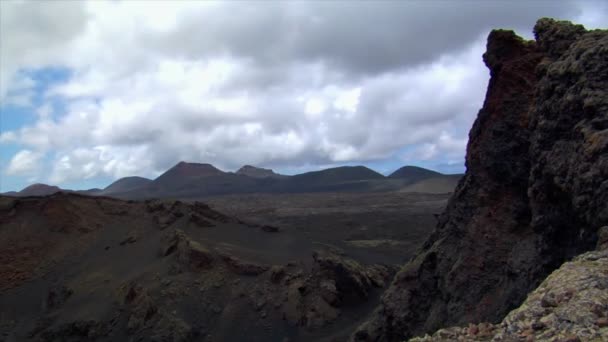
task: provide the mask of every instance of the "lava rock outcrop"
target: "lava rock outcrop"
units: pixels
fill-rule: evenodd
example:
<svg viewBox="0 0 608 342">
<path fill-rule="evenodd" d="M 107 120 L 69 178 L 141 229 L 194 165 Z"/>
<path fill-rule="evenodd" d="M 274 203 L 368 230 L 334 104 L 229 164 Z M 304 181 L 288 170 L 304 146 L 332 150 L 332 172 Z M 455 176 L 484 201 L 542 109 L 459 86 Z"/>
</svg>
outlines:
<svg viewBox="0 0 608 342">
<path fill-rule="evenodd" d="M 483 322 L 499 323 L 508 312 L 522 303 L 528 293 L 565 261 L 596 246 L 599 228 L 608 224 L 608 30 L 587 31 L 583 26 L 550 19 L 540 19 L 534 29 L 536 41 L 525 41 L 512 31 L 496 30 L 490 33 L 483 58 L 491 74 L 485 101 L 471 130 L 466 159 L 467 170 L 439 221 L 436 229 L 417 256 L 399 272 L 373 316 L 353 334 L 352 339 L 358 341 L 397 341 L 436 330 L 444 326 Z"/>
<path fill-rule="evenodd" d="M 599 250 L 580 255 L 570 262 L 564 264 L 550 275 L 537 289 L 532 292 L 520 307 L 510 312 L 500 324 L 493 325 L 486 322 L 478 324 L 470 324 L 466 327 L 454 327 L 441 329 L 432 335 L 411 339 L 410 342 L 491 341 L 608 341 L 608 250 Z"/>
</svg>

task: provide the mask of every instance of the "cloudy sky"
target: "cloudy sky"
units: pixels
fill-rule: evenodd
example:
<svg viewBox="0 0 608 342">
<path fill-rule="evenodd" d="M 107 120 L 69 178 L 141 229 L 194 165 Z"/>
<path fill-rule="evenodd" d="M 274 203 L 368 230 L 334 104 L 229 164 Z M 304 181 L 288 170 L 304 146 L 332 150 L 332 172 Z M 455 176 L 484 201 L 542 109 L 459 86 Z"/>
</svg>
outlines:
<svg viewBox="0 0 608 342">
<path fill-rule="evenodd" d="M 36 181 L 77 189 L 104 186 L 116 178 L 131 175 L 154 177 L 181 160 L 210 163 L 229 171 L 248 163 L 290 174 L 332 166 L 364 164 L 386 174 L 405 164 L 421 165 L 445 172 L 462 172 L 468 131 L 483 100 L 489 74 L 481 59 L 487 35 L 492 28 L 509 28 L 529 38 L 536 19 L 545 16 L 576 21 L 590 28 L 608 27 L 608 6 L 596 1 L 500 1 L 284 2 L 122 1 L 4 1 L 0 1 L 0 191 L 16 190 Z"/>
</svg>

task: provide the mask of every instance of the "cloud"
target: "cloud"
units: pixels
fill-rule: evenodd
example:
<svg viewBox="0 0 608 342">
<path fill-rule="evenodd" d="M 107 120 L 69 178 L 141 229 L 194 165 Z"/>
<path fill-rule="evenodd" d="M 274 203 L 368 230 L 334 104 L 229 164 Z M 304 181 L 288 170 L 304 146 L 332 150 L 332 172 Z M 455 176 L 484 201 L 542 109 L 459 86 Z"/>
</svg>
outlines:
<svg viewBox="0 0 608 342">
<path fill-rule="evenodd" d="M 481 39 L 460 53 L 445 56 L 428 65 L 398 73 L 369 77 L 356 83 L 342 85 L 332 84 L 317 88 L 314 83 L 322 72 L 315 66 L 302 66 L 287 72 L 294 74 L 310 69 L 294 80 L 285 79 L 284 89 L 271 90 L 251 88 L 237 92 L 217 91 L 238 74 L 224 70 L 219 78 L 215 63 L 185 63 L 174 65 L 169 62 L 160 63 L 157 69 L 118 79 L 107 82 L 108 90 L 94 95 L 73 94 L 71 89 L 84 89 L 78 84 L 87 82 L 76 77 L 53 91 L 75 99 L 66 109 L 65 114 L 57 119 L 45 114 L 35 124 L 19 130 L 19 140 L 31 148 L 43 151 L 56 151 L 60 157 L 55 159 L 54 182 L 102 174 L 114 177 L 128 175 L 124 168 L 103 168 L 104 163 L 119 162 L 125 156 L 140 155 L 131 159 L 127 171 L 139 174 L 163 170 L 179 159 L 211 161 L 225 168 L 235 168 L 244 163 L 299 166 L 304 163 L 329 163 L 384 158 L 404 145 L 427 142 L 435 139 L 439 128 L 469 124 L 471 112 L 477 109 L 484 89 L 471 86 L 485 81 L 488 73 L 480 67 L 483 43 Z M 86 166 L 94 168 L 95 173 L 82 171 Z M 231 68 L 236 71 L 244 67 L 236 63 Z M 96 82 L 95 86 L 105 88 L 106 82 Z M 467 103 L 460 112 L 455 111 L 463 102 Z M 77 145 L 80 158 L 71 151 Z M 148 153 L 132 154 L 133 149 Z M 208 80 L 202 84 L 198 80 L 202 78 Z"/>
<path fill-rule="evenodd" d="M 29 150 L 21 150 L 13 156 L 13 157 L 10 161 L 6 170 L 6 174 L 11 175 L 28 175 L 33 173 L 37 171 L 40 167 L 40 161 L 43 156 L 43 153 L 36 152 Z"/>
<path fill-rule="evenodd" d="M 16 132 L 9 131 L 8 132 L 4 132 L 0 134 L 0 143 L 5 143 L 17 141 L 17 134 L 14 133 Z"/>
<path fill-rule="evenodd" d="M 23 95 L 23 89 L 31 91 L 33 80 L 27 78 L 22 72 L 28 70 L 64 63 L 68 48 L 74 39 L 81 34 L 86 24 L 87 19 L 83 2 L 55 1 L 41 3 L 33 1 L 18 1 L 0 1 L 0 104 L 14 103 L 27 104 L 32 93 Z"/>
<path fill-rule="evenodd" d="M 362 2 L 303 2 L 225 3 L 194 1 L 164 2 L 107 1 L 69 2 L 52 3 L 2 2 L 0 40 L 0 101 L 29 105 L 41 82 L 23 71 L 59 66 L 70 71 L 65 82 L 47 84 L 34 122 L 0 136 L 0 142 L 16 141 L 32 152 L 48 156 L 51 181 L 55 183 L 106 176 L 155 175 L 180 160 L 212 162 L 222 168 L 235 169 L 244 163 L 283 168 L 372 161 L 401 156 L 401 148 L 414 145 L 412 158 L 435 160 L 463 160 L 467 132 L 482 102 L 488 75 L 481 58 L 489 28 L 510 27 L 528 35 L 536 19 L 541 16 L 578 18 L 584 15 L 597 24 L 603 17 L 576 2 Z"/>
<path fill-rule="evenodd" d="M 459 139 L 452 137 L 449 133 L 442 131 L 437 140 L 431 143 L 424 143 L 417 148 L 410 152 L 406 153 L 402 156 L 402 160 L 420 160 L 425 161 L 434 159 L 441 155 L 444 162 L 448 164 L 452 164 L 459 163 L 463 156 L 463 152 L 466 148 L 467 143 L 467 139 Z"/>
</svg>

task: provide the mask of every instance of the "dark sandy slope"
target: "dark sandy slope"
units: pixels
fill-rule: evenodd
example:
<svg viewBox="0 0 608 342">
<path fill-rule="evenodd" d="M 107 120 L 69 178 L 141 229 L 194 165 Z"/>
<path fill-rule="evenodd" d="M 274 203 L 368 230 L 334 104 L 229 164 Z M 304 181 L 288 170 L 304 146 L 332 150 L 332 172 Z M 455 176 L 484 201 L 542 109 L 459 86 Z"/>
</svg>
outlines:
<svg viewBox="0 0 608 342">
<path fill-rule="evenodd" d="M 187 203 L 176 201 L 129 201 L 59 192 L 48 197 L 0 198 L 0 340 L 6 341 L 277 341 L 344 340 L 378 303 L 381 292 L 397 269 L 391 265 L 395 257 L 344 242 L 347 231 L 324 235 L 322 231 L 332 229 L 329 224 L 310 230 L 296 228 L 307 225 L 313 229 L 315 220 L 333 220 L 328 216 L 303 212 L 277 226 L 246 222 L 220 213 L 199 202 Z M 429 231 L 432 214 L 428 212 L 412 239 L 421 242 Z M 430 207 L 440 211 L 445 199 L 426 196 L 412 201 L 411 210 L 431 200 L 440 203 Z M 334 228 L 357 229 L 334 220 Z M 390 237 L 388 232 L 371 235 Z M 393 200 L 390 211 L 400 204 Z M 408 230 L 407 224 L 395 229 Z M 354 212 L 359 209 L 347 202 Z"/>
</svg>

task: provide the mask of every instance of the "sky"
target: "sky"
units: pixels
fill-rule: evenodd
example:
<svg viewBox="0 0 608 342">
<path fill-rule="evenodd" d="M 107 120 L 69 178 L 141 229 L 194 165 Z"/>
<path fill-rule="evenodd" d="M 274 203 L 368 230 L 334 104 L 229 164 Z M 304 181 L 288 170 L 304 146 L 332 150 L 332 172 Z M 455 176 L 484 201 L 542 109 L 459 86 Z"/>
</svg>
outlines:
<svg viewBox="0 0 608 342">
<path fill-rule="evenodd" d="M 318 2 L 240 1 L 220 2 L 198 1 L 1 1 L 0 11 L 0 192 L 18 190 L 36 181 L 73 189 L 102 188 L 120 177 L 136 175 L 153 178 L 180 161 L 211 163 L 222 170 L 233 171 L 245 164 L 268 167 L 287 175 L 341 165 L 365 165 L 386 174 L 404 165 L 417 165 L 448 173 L 463 172 L 468 132 L 483 102 L 489 74 L 482 61 L 486 37 L 492 28 L 512 29 L 530 40 L 535 21 L 542 16 L 570 20 L 592 28 L 608 28 L 608 5 L 598 1 L 330 1 Z"/>
</svg>

